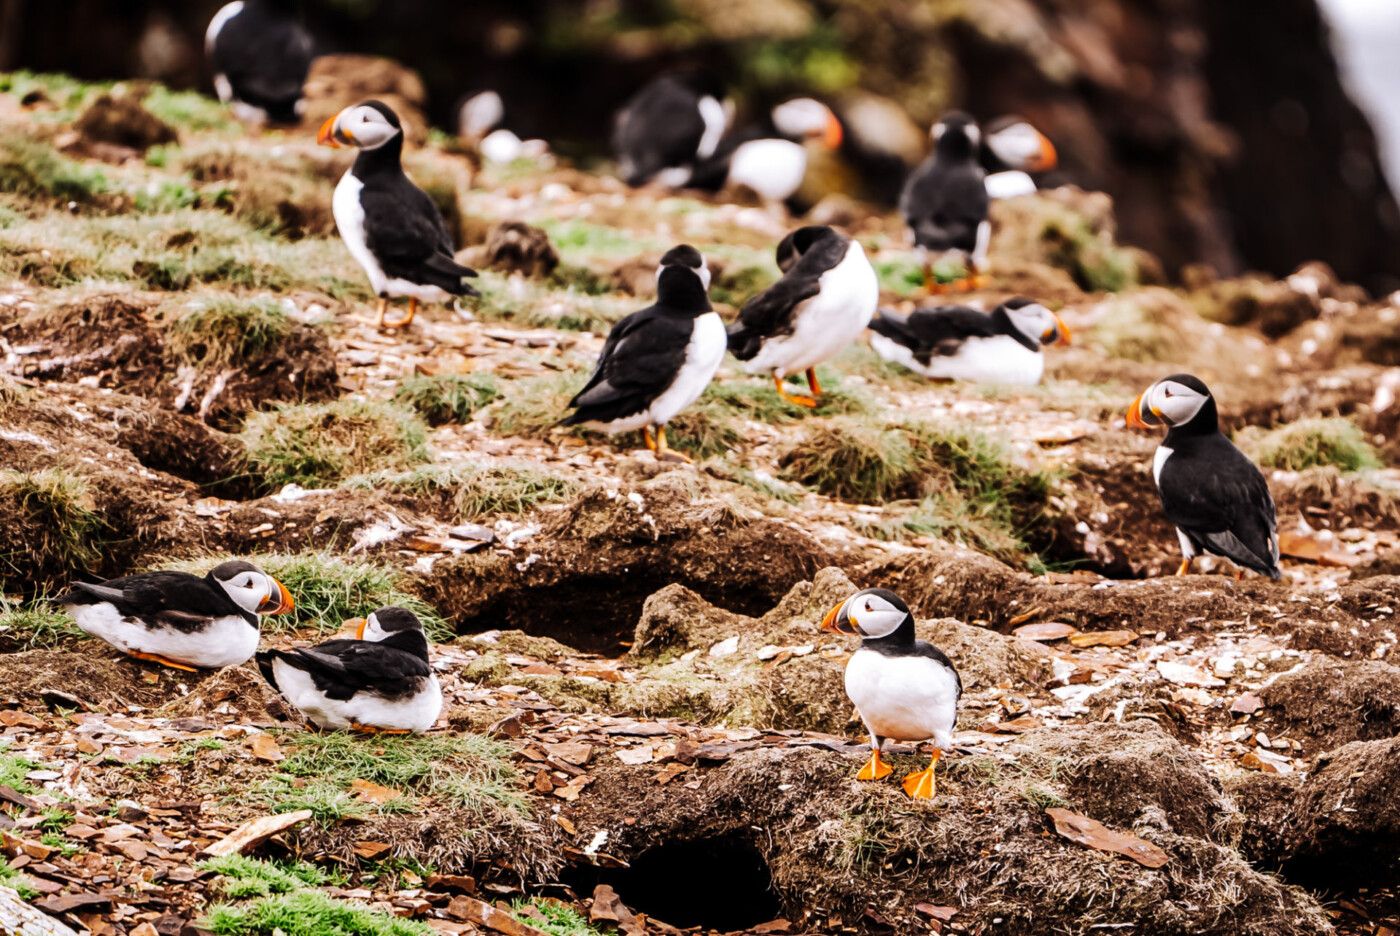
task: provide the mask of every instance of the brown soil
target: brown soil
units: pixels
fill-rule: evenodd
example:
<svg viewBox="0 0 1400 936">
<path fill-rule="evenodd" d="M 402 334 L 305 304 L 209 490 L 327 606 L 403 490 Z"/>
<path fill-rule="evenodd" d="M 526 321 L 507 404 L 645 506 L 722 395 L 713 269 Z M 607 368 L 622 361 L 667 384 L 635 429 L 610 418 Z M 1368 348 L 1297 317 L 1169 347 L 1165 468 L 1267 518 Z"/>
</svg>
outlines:
<svg viewBox="0 0 1400 936">
<path fill-rule="evenodd" d="M 5 655 L 0 672 L 0 701 L 42 711 L 46 705 L 67 709 L 73 708 L 72 702 L 59 697 L 44 698 L 47 691 L 56 690 L 80 700 L 93 710 L 124 714 L 130 706 L 153 707 L 177 693 L 180 685 L 194 686 L 207 677 L 201 674 L 188 673 L 131 659 L 95 640 L 84 642 L 76 652 L 38 650 Z"/>
<path fill-rule="evenodd" d="M 1309 754 L 1331 750 L 1349 742 L 1378 740 L 1400 735 L 1400 669 L 1379 661 L 1345 661 L 1318 659 L 1293 672 L 1283 674 L 1261 693 L 1273 724 L 1285 730 L 1289 736 L 1304 739 L 1304 751 Z"/>
<path fill-rule="evenodd" d="M 1394 846 L 1400 831 L 1400 804 L 1395 795 L 1395 778 L 1400 775 L 1400 739 L 1353 742 L 1319 757 L 1300 789 L 1287 838 L 1288 852 L 1287 873 L 1296 880 L 1316 884 L 1350 887 L 1360 885 L 1396 886 L 1400 881 L 1400 854 Z"/>
</svg>

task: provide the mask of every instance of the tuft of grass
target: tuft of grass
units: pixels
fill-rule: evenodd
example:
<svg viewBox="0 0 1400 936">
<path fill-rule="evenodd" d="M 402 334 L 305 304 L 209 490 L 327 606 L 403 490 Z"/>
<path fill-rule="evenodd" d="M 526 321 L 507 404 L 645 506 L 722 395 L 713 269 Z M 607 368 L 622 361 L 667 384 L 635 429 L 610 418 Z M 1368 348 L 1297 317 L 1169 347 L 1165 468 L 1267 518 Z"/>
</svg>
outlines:
<svg viewBox="0 0 1400 936">
<path fill-rule="evenodd" d="M 1236 434 L 1235 441 L 1261 467 L 1295 471 L 1331 466 L 1349 472 L 1380 468 L 1382 461 L 1359 427 L 1345 417 L 1303 419 L 1268 430 L 1249 426 Z"/>
<path fill-rule="evenodd" d="M 490 464 L 466 461 L 426 465 L 404 472 L 380 472 L 356 476 L 345 482 L 344 487 L 371 490 L 388 490 L 424 497 L 435 492 L 450 492 L 457 519 L 469 521 L 499 515 L 524 515 L 541 504 L 565 499 L 574 493 L 575 485 L 567 479 L 529 464 L 500 463 Z"/>
<path fill-rule="evenodd" d="M 264 489 L 275 490 L 291 482 L 308 487 L 330 487 L 358 474 L 373 470 L 404 469 L 429 461 L 425 425 L 418 415 L 401 404 L 345 398 L 325 403 L 294 404 L 251 414 L 240 437 L 247 447 L 246 458 L 250 472 L 261 480 Z"/>
<path fill-rule="evenodd" d="M 593 927 L 584 916 L 573 907 L 560 901 L 548 898 L 533 897 L 516 899 L 511 906 L 511 912 L 520 921 L 554 936 L 601 936 L 601 931 Z"/>
<path fill-rule="evenodd" d="M 452 422 L 464 423 L 469 421 L 475 412 L 493 402 L 501 396 L 500 380 L 493 375 L 484 373 L 444 374 L 410 377 L 401 382 L 393 397 L 394 401 L 413 408 L 431 425 L 436 426 Z"/>
<path fill-rule="evenodd" d="M 98 544 L 104 521 L 98 512 L 86 480 L 61 468 L 48 468 L 39 471 L 25 472 L 12 469 L 0 469 L 0 525 L 7 531 L 0 536 L 0 585 L 4 585 L 11 572 L 20 573 L 21 585 L 31 589 L 34 583 L 30 576 L 60 576 L 95 562 L 99 556 Z"/>
<path fill-rule="evenodd" d="M 242 131 L 242 127 L 226 106 L 216 99 L 191 91 L 175 91 L 156 83 L 141 103 L 152 114 L 170 125 L 200 133 L 214 131 L 229 134 L 236 134 Z"/>
<path fill-rule="evenodd" d="M 322 869 L 307 863 L 272 862 L 249 858 L 238 854 L 230 854 L 201 862 L 196 866 L 201 871 L 211 871 L 220 875 L 219 890 L 225 897 L 235 900 L 286 893 L 327 883 L 329 876 Z"/>
<path fill-rule="evenodd" d="M 1137 262 L 1131 252 L 1119 248 L 1110 237 L 1095 233 L 1087 221 L 1079 216 L 1054 217 L 1047 221 L 1040 236 L 1046 250 L 1047 261 L 1066 270 L 1080 287 L 1087 292 L 1103 291 L 1118 292 L 1137 285 L 1139 272 Z"/>
<path fill-rule="evenodd" d="M 219 936 L 379 936 L 433 936 L 437 932 L 424 923 L 404 919 L 369 909 L 357 903 L 335 900 L 317 890 L 299 890 L 292 893 L 261 897 L 240 905 L 220 904 L 211 907 L 200 924 Z"/>
<path fill-rule="evenodd" d="M 501 434 L 543 439 L 555 425 L 570 412 L 567 405 L 570 400 L 586 382 L 588 375 L 585 371 L 571 371 L 510 381 L 492 412 L 495 429 Z"/>
<path fill-rule="evenodd" d="M 0 785 L 8 786 L 22 794 L 30 794 L 36 792 L 34 788 L 26 778 L 27 774 L 35 770 L 40 769 L 40 765 L 17 755 L 8 755 L 0 754 Z"/>
<path fill-rule="evenodd" d="M 840 386 L 836 374 L 822 368 L 817 377 L 827 391 L 819 399 L 819 406 L 811 410 L 796 407 L 781 398 L 770 380 L 713 380 L 694 404 L 676 416 L 668 426 L 668 441 L 677 448 L 701 459 L 739 448 L 746 440 L 744 422 L 782 425 L 795 423 L 808 415 L 823 416 L 862 414 L 873 411 L 873 404 L 863 395 Z M 807 392 L 804 379 L 801 392 Z"/>
<path fill-rule="evenodd" d="M 880 504 L 890 500 L 919 496 L 921 486 L 921 461 L 914 452 L 910 433 L 900 426 L 854 417 L 838 417 L 831 419 L 811 422 L 797 441 L 789 446 L 779 458 L 786 479 L 812 487 L 821 493 L 846 501 L 869 504 Z"/>
<path fill-rule="evenodd" d="M 303 782 L 283 774 L 278 774 L 264 780 L 252 793 L 258 801 L 266 804 L 273 813 L 279 814 L 310 809 L 317 822 L 326 828 L 344 821 L 359 821 L 368 818 L 372 812 L 371 807 L 353 797 L 350 793 L 327 782 L 313 779 Z M 397 800 L 392 800 L 384 804 L 374 807 L 373 811 L 380 813 L 400 812 L 404 804 Z"/>
<path fill-rule="evenodd" d="M 35 199 L 45 199 L 89 205 L 110 189 L 110 182 L 103 173 L 62 156 L 52 146 L 14 134 L 8 134 L 0 138 L 0 191 Z"/>
<path fill-rule="evenodd" d="M 39 897 L 40 893 L 33 885 L 30 878 L 3 862 L 0 862 L 0 884 L 14 890 L 22 900 L 29 901 Z"/>
<path fill-rule="evenodd" d="M 1172 294 L 1163 289 L 1144 289 L 1127 296 L 1115 297 L 1107 302 L 1104 314 L 1091 330 L 1090 337 L 1111 357 L 1148 363 L 1191 360 L 1193 350 L 1189 337 L 1179 328 L 1183 313 L 1190 315 L 1183 303 Z"/>
<path fill-rule="evenodd" d="M 10 649 L 17 651 L 66 648 L 76 641 L 88 639 L 88 635 L 74 624 L 66 614 L 43 607 L 37 601 L 28 605 L 10 601 L 0 594 L 0 649 Z"/>
<path fill-rule="evenodd" d="M 272 300 L 243 300 L 229 296 L 196 299 L 168 328 L 169 348 L 174 356 L 185 363 L 208 369 L 221 369 L 244 364 L 264 356 L 292 333 L 295 324 L 280 303 Z"/>
<path fill-rule="evenodd" d="M 404 573 L 396 568 L 379 566 L 365 559 L 348 559 L 326 553 L 309 552 L 292 555 L 271 554 L 249 557 L 213 556 L 164 564 L 160 567 L 203 575 L 220 563 L 232 558 L 245 558 L 283 583 L 293 596 L 295 607 L 291 613 L 262 619 L 263 634 L 272 635 L 314 627 L 318 634 L 337 631 L 344 620 L 364 616 L 381 607 L 396 605 L 413 612 L 422 622 L 430 640 L 441 642 L 453 639 L 455 635 L 447 621 L 432 607 L 403 589 Z"/>
</svg>

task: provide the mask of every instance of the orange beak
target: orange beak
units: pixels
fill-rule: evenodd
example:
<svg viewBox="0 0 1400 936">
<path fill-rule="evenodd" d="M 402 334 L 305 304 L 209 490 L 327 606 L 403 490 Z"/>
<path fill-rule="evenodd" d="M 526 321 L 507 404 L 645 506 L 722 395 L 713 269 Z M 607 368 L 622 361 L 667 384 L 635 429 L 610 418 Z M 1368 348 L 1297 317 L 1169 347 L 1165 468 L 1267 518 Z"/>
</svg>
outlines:
<svg viewBox="0 0 1400 936">
<path fill-rule="evenodd" d="M 1062 319 L 1056 314 L 1053 315 L 1057 325 L 1057 330 L 1058 338 L 1052 343 L 1057 346 L 1069 346 L 1072 342 L 1072 332 Z"/>
<path fill-rule="evenodd" d="M 820 630 L 826 632 L 839 633 L 835 622 L 842 605 L 838 604 L 829 611 L 824 617 L 821 623 Z"/>
<path fill-rule="evenodd" d="M 334 148 L 338 148 L 342 145 L 334 138 L 334 126 L 339 114 L 336 114 L 323 123 L 318 134 L 317 141 L 319 145 L 328 146 Z"/>
<path fill-rule="evenodd" d="M 1126 422 L 1128 427 L 1140 429 L 1148 429 L 1152 427 L 1141 417 L 1141 409 L 1143 397 L 1147 391 L 1144 391 L 1133 401 L 1126 415 Z"/>
<path fill-rule="evenodd" d="M 266 615 L 279 615 L 292 611 L 294 607 L 294 601 L 286 587 L 278 581 L 273 579 L 274 584 L 276 584 L 279 593 L 275 601 L 270 593 L 258 607 L 258 613 Z"/>
<path fill-rule="evenodd" d="M 844 137 L 843 127 L 834 113 L 828 112 L 827 123 L 822 137 L 822 141 L 825 148 L 832 151 L 837 150 L 842 144 Z"/>
<path fill-rule="evenodd" d="M 854 621 L 848 616 L 843 620 L 840 612 L 846 607 L 847 602 L 841 602 L 830 610 L 824 617 L 820 629 L 825 632 L 860 636 L 860 632 L 856 627 Z"/>
<path fill-rule="evenodd" d="M 1043 134 L 1038 132 L 1040 147 L 1039 152 L 1030 164 L 1030 170 L 1036 172 L 1047 171 L 1055 168 L 1058 163 L 1057 152 L 1052 142 Z"/>
<path fill-rule="evenodd" d="M 356 639 L 363 640 L 363 635 L 367 625 L 367 618 L 357 618 L 344 621 L 342 628 L 344 629 L 355 628 Z"/>
</svg>

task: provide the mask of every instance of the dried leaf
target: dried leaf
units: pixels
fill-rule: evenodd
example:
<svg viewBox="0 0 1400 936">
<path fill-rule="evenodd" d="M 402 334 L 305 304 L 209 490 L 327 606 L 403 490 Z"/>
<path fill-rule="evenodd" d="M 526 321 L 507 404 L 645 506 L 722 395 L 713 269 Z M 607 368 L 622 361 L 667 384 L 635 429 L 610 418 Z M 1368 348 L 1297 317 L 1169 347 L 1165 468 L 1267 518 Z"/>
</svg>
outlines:
<svg viewBox="0 0 1400 936">
<path fill-rule="evenodd" d="M 1072 841 L 1099 850 L 1123 855 L 1148 868 L 1157 868 L 1166 864 L 1170 857 L 1157 846 L 1136 836 L 1111 830 L 1094 820 L 1063 808 L 1050 808 L 1045 811 L 1051 818 L 1058 834 Z"/>
<path fill-rule="evenodd" d="M 1096 646 L 1126 646 L 1137 639 L 1139 635 L 1131 630 L 1111 630 L 1109 631 L 1083 632 L 1069 637 L 1070 644 L 1078 648 L 1086 648 Z"/>
<path fill-rule="evenodd" d="M 223 839 L 212 844 L 202 852 L 205 856 L 215 857 L 242 852 L 301 822 L 311 819 L 313 815 L 312 810 L 299 810 L 289 813 L 259 817 L 244 823 Z"/>
<path fill-rule="evenodd" d="M 1316 563 L 1323 566 L 1340 567 L 1349 567 L 1357 565 L 1362 561 L 1360 557 L 1335 548 L 1336 540 L 1330 537 L 1325 539 L 1316 534 L 1306 534 L 1279 532 L 1278 543 L 1280 555 Z"/>
<path fill-rule="evenodd" d="M 353 848 L 354 853 L 359 857 L 368 860 L 376 860 L 388 854 L 392 849 L 391 844 L 365 840 L 355 842 Z"/>
<path fill-rule="evenodd" d="M 251 736 L 249 746 L 255 757 L 259 760 L 270 763 L 276 763 L 286 759 L 277 742 L 271 735 L 264 733 L 259 733 Z"/>
<path fill-rule="evenodd" d="M 947 906 L 935 905 L 927 903 L 917 903 L 914 908 L 916 912 L 922 915 L 945 922 L 949 920 L 958 913 L 958 908 Z"/>
<path fill-rule="evenodd" d="M 1009 619 L 1009 624 L 1014 626 L 1026 623 L 1044 612 L 1044 608 L 1040 606 L 1033 606 L 1032 608 Z"/>
<path fill-rule="evenodd" d="M 1262 704 L 1262 699 L 1256 694 L 1252 692 L 1246 692 L 1236 699 L 1229 710 L 1233 713 L 1246 715 L 1252 714 L 1258 710 Z"/>
<path fill-rule="evenodd" d="M 1170 682 L 1180 685 L 1204 687 L 1220 687 L 1226 685 L 1224 681 L 1208 673 L 1199 667 L 1172 661 L 1159 661 L 1157 665 L 1157 670 L 1162 677 Z"/>
<path fill-rule="evenodd" d="M 350 791 L 359 802 L 377 805 L 384 804 L 403 795 L 401 791 L 357 778 L 351 782 Z"/>
<path fill-rule="evenodd" d="M 1071 637 L 1079 633 L 1078 629 L 1069 624 L 1057 622 L 1042 622 L 1044 623 L 1027 624 L 1016 628 L 1011 632 L 1016 636 L 1035 641 L 1051 641 Z"/>
</svg>

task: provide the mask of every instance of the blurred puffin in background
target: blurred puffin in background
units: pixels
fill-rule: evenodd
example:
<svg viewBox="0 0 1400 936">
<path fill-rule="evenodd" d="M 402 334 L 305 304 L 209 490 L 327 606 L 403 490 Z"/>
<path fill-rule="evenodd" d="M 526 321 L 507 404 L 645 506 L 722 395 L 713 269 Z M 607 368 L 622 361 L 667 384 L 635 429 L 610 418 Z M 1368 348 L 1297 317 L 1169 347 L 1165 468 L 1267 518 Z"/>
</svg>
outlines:
<svg viewBox="0 0 1400 936">
<path fill-rule="evenodd" d="M 688 184 L 697 163 L 713 156 L 732 118 L 732 108 L 706 87 L 701 77 L 691 74 L 669 74 L 658 77 L 641 88 L 614 117 L 612 148 L 621 176 L 628 185 L 638 187 L 653 182 L 671 188 L 680 188 Z"/>
<path fill-rule="evenodd" d="M 777 105 L 763 121 L 740 128 L 722 139 L 711 156 L 699 161 L 686 184 L 690 187 L 714 191 L 727 187 L 741 187 L 753 191 L 768 205 L 786 202 L 798 192 L 806 176 L 809 161 L 808 146 L 814 146 L 824 152 L 835 152 L 840 148 L 843 137 L 842 124 L 828 106 L 812 98 L 796 98 Z"/>
<path fill-rule="evenodd" d="M 1058 164 L 1058 154 L 1052 142 L 1025 118 L 1012 115 L 998 118 L 983 126 L 984 138 L 978 161 L 986 174 L 985 185 L 989 198 L 995 199 L 1015 197 L 1036 192 L 1039 184 L 1033 174 L 1042 174 L 1055 169 Z"/>
<path fill-rule="evenodd" d="M 930 378 L 967 380 L 973 382 L 1029 386 L 1039 383 L 1044 371 L 1043 345 L 1069 345 L 1072 333 L 1058 315 L 1031 299 L 1017 297 L 1000 304 L 991 314 L 973 308 L 951 305 L 915 309 L 906 316 L 889 309 L 880 309 L 870 323 L 872 348 L 884 359 Z"/>
<path fill-rule="evenodd" d="M 411 323 L 419 301 L 446 302 L 463 295 L 480 295 L 462 279 L 476 276 L 477 272 L 455 262 L 453 241 L 443 217 L 430 197 L 404 174 L 401 162 L 404 134 L 397 114 L 382 102 L 370 100 L 344 109 L 321 126 L 317 143 L 333 147 L 349 144 L 360 149 L 355 161 L 337 185 L 333 198 L 333 212 L 342 241 L 369 276 L 372 289 L 380 298 L 377 326 L 397 329 Z M 385 322 L 390 297 L 410 297 L 409 315 L 399 321 Z"/>
<path fill-rule="evenodd" d="M 1275 505 L 1262 472 L 1220 431 L 1216 402 L 1204 383 L 1190 374 L 1177 374 L 1157 381 L 1135 399 L 1127 411 L 1126 424 L 1134 428 L 1169 427 L 1153 458 L 1153 475 L 1167 519 L 1176 527 L 1184 558 L 1176 574 L 1186 575 L 1194 558 L 1203 552 L 1227 558 L 1240 567 L 1237 579 L 1247 568 L 1276 581 L 1281 578 Z"/>
<path fill-rule="evenodd" d="M 982 288 L 985 279 L 979 274 L 985 267 L 991 231 L 988 219 L 989 199 L 985 183 L 985 172 L 978 163 L 982 132 L 973 118 L 963 112 L 954 112 L 944 116 L 930 131 L 935 150 L 909 177 L 902 192 L 899 209 L 908 227 L 930 292 L 942 291 L 934 282 L 934 264 L 943 258 L 960 264 L 966 269 L 967 277 L 952 284 L 955 289 Z"/>
<path fill-rule="evenodd" d="M 458 136 L 464 144 L 478 152 L 485 161 L 498 164 L 508 164 L 518 158 L 537 158 L 546 154 L 550 148 L 544 140 L 523 140 L 512 131 L 502 126 L 506 111 L 504 102 L 500 94 L 493 90 L 484 90 L 464 99 L 458 109 Z"/>
<path fill-rule="evenodd" d="M 298 125 L 304 110 L 303 87 L 312 61 L 313 39 L 297 18 L 297 4 L 292 0 L 235 0 L 219 9 L 209 24 L 205 37 L 205 48 L 218 98 L 230 107 L 237 119 L 258 126 L 268 123 Z"/>
</svg>

